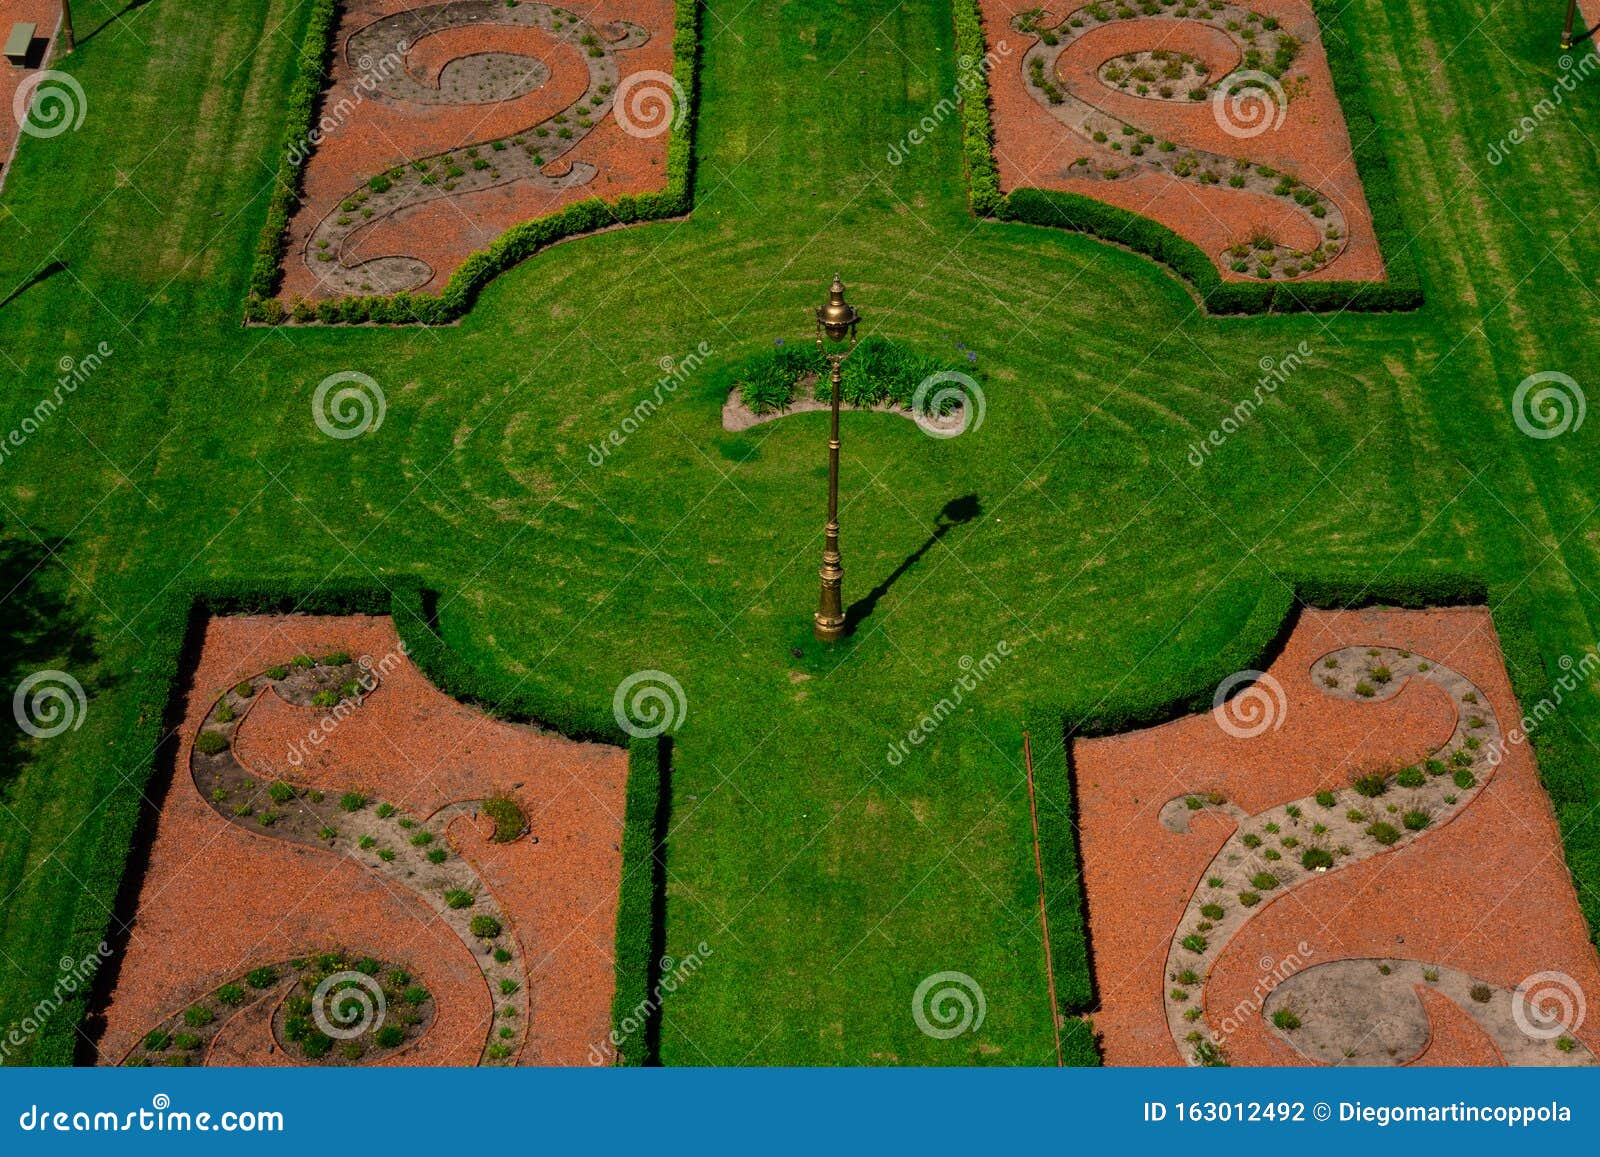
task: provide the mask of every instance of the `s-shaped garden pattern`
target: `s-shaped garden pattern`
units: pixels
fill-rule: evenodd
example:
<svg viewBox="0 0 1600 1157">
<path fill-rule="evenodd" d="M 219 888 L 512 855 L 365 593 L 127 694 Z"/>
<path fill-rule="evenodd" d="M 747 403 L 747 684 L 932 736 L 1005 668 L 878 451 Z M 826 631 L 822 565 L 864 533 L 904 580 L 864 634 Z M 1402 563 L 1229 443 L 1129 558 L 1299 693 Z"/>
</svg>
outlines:
<svg viewBox="0 0 1600 1157">
<path fill-rule="evenodd" d="M 464 942 L 498 1007 L 495 1028 L 512 1027 L 510 1039 L 491 1032 L 484 1043 L 481 1060 L 501 1064 L 515 1056 L 527 1024 L 529 1007 L 522 947 L 490 890 L 470 862 L 452 849 L 448 831 L 451 821 L 483 811 L 496 821 L 496 839 L 509 840 L 524 835 L 520 812 L 505 799 L 453 802 L 420 821 L 360 792 L 345 792 L 336 799 L 280 780 L 265 784 L 239 761 L 232 746 L 235 731 L 267 693 L 275 694 L 290 704 L 323 708 L 336 726 L 380 687 L 379 672 L 368 663 L 339 652 L 317 660 L 305 655 L 242 681 L 223 694 L 207 713 L 193 746 L 190 769 L 196 787 L 218 816 L 257 835 L 308 845 L 351 858 L 367 870 L 416 895 Z"/>
<path fill-rule="evenodd" d="M 1326 874 L 1385 852 L 1400 851 L 1455 816 L 1475 799 L 1497 768 L 1504 739 L 1498 716 L 1480 689 L 1458 671 L 1395 647 L 1351 647 L 1331 651 L 1316 662 L 1310 676 L 1324 694 L 1369 703 L 1394 696 L 1411 677 L 1427 680 L 1447 693 L 1455 708 L 1456 724 L 1448 740 L 1419 766 L 1357 776 L 1348 788 L 1326 791 L 1249 816 L 1224 800 L 1212 804 L 1201 796 L 1180 796 L 1163 807 L 1161 820 L 1171 830 L 1186 831 L 1185 812 L 1210 806 L 1224 808 L 1238 820 L 1238 828 L 1212 859 L 1191 897 L 1169 945 L 1165 973 L 1170 986 L 1163 997 L 1168 1025 L 1180 1053 L 1195 1064 L 1226 1064 L 1220 1033 L 1206 1023 L 1205 987 L 1211 970 L 1243 927 L 1277 898 Z"/>
<path fill-rule="evenodd" d="M 1151 0 L 1140 9 L 1097 1 L 1073 10 L 1051 27 L 1043 9 L 1031 9 L 1012 18 L 1015 29 L 1038 38 L 1020 61 L 1028 91 L 1049 113 L 1083 140 L 1120 155 L 1118 161 L 1097 164 L 1087 154 L 1074 160 L 1068 169 L 1086 177 L 1111 181 L 1144 169 L 1203 186 L 1227 185 L 1242 192 L 1274 197 L 1293 207 L 1321 241 L 1307 250 L 1289 247 L 1264 230 L 1234 242 L 1216 258 L 1223 267 L 1263 280 L 1303 277 L 1338 258 L 1348 241 L 1348 223 L 1336 202 L 1307 179 L 1235 156 L 1174 143 L 1075 94 L 1062 77 L 1062 65 L 1095 31 L 1134 21 L 1157 47 L 1123 52 L 1095 64 L 1098 84 L 1155 102 L 1209 102 L 1220 128 L 1242 142 L 1276 127 L 1295 88 L 1294 81 L 1284 84 L 1302 45 L 1278 21 L 1226 0 Z M 1209 61 L 1192 53 L 1158 47 L 1173 35 L 1198 24 L 1230 46 L 1232 62 Z"/>
<path fill-rule="evenodd" d="M 452 0 L 385 16 L 350 35 L 344 50 L 348 61 L 371 80 L 374 100 L 397 105 L 467 105 L 512 100 L 538 88 L 551 79 L 551 69 L 536 58 L 513 53 L 480 52 L 432 63 L 427 75 L 416 74 L 418 48 L 442 33 L 488 24 L 541 30 L 566 48 L 561 57 L 583 60 L 588 82 L 581 95 L 559 111 L 512 134 L 417 158 L 374 175 L 350 192 L 319 221 L 306 240 L 301 256 L 325 291 L 336 295 L 404 291 L 425 285 L 435 273 L 425 260 L 401 253 L 356 260 L 351 253 L 356 243 L 381 221 L 404 209 L 456 193 L 470 193 L 524 179 L 553 190 L 587 183 L 596 176 L 596 166 L 582 161 L 561 163 L 613 109 L 619 83 L 618 53 L 644 45 L 651 34 L 642 26 L 621 20 L 598 28 L 570 11 L 533 2 L 510 7 L 486 0 Z"/>
</svg>

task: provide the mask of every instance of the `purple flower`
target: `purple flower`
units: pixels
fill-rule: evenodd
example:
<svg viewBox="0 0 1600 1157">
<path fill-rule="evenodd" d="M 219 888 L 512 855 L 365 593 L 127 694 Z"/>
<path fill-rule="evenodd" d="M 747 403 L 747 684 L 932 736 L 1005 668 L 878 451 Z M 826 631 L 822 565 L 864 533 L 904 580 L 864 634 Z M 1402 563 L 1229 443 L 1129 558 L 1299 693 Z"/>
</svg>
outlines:
<svg viewBox="0 0 1600 1157">
<path fill-rule="evenodd" d="M 973 351 L 968 351 L 967 356 L 969 363 L 975 363 L 977 360 L 977 354 Z"/>
<path fill-rule="evenodd" d="M 786 340 L 780 337 L 774 340 L 774 346 L 783 346 Z"/>
</svg>

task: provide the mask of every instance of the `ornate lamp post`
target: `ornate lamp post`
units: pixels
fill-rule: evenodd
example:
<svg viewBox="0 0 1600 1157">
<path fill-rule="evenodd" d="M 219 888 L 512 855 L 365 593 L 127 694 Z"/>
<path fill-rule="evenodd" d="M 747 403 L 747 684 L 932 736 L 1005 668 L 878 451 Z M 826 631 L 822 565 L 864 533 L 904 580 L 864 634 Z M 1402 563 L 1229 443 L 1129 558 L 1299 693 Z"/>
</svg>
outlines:
<svg viewBox="0 0 1600 1157">
<path fill-rule="evenodd" d="M 814 634 L 819 641 L 834 643 L 844 635 L 846 626 L 842 603 L 842 570 L 839 546 L 838 497 L 840 440 L 841 365 L 854 347 L 859 313 L 845 301 L 845 286 L 837 274 L 831 286 L 828 304 L 816 311 L 818 349 L 824 353 L 830 363 L 831 405 L 831 431 L 829 445 L 829 478 L 828 517 L 820 576 L 821 588 L 818 609 L 814 617 Z M 835 343 L 849 342 L 849 348 L 843 351 L 827 351 L 823 337 Z"/>
<path fill-rule="evenodd" d="M 75 37 L 70 6 L 70 0 L 62 0 L 62 28 L 64 44 L 64 54 L 69 54 L 75 50 Z"/>
<path fill-rule="evenodd" d="M 1568 4 L 1565 22 L 1561 40 L 1561 47 L 1562 51 L 1569 50 L 1572 46 L 1573 27 L 1577 0 L 1568 0 Z"/>
</svg>

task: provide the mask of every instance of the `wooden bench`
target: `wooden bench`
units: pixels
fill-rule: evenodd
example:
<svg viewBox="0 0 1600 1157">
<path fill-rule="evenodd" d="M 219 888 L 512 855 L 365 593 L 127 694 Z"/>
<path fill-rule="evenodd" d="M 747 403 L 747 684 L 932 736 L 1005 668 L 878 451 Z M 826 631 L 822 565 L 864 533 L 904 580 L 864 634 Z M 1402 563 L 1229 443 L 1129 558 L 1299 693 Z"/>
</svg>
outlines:
<svg viewBox="0 0 1600 1157">
<path fill-rule="evenodd" d="M 28 61 L 36 31 L 36 23 L 13 23 L 4 47 L 4 55 L 10 63 L 16 66 L 24 66 Z"/>
</svg>

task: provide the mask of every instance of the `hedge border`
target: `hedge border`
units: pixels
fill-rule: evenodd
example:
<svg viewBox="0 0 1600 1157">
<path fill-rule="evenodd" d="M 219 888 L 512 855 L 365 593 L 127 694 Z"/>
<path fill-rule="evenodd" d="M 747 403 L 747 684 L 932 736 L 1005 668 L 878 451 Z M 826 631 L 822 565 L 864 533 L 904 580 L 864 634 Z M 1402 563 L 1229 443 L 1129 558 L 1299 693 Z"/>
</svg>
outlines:
<svg viewBox="0 0 1600 1157">
<path fill-rule="evenodd" d="M 1446 606 L 1489 606 L 1515 697 L 1525 711 L 1545 695 L 1556 676 L 1542 660 L 1524 610 L 1507 602 L 1516 589 L 1490 587 L 1480 576 L 1451 572 L 1399 574 L 1372 583 L 1353 572 L 1291 575 L 1262 593 L 1232 641 L 1199 667 L 1174 666 L 1138 692 L 1094 703 L 1037 703 L 1024 713 L 1032 741 L 1052 956 L 1057 994 L 1057 1015 L 1063 1019 L 1063 1049 L 1069 1064 L 1099 1064 L 1099 1055 L 1088 1016 L 1098 1002 L 1098 984 L 1093 972 L 1077 817 L 1076 779 L 1069 746 L 1072 739 L 1112 735 L 1154 726 L 1210 709 L 1217 684 L 1240 669 L 1266 669 L 1281 653 L 1305 609 L 1356 609 L 1373 606 L 1422 609 Z M 1581 771 L 1580 737 L 1548 720 L 1531 735 L 1539 778 L 1557 814 L 1567 867 L 1578 880 L 1600 881 L 1600 827 L 1586 821 L 1594 806 L 1593 792 Z M 1575 890 L 1587 923 L 1590 942 L 1600 947 L 1600 894 L 1593 888 Z"/>
<path fill-rule="evenodd" d="M 1081 194 L 1024 187 L 1002 196 L 994 158 L 987 72 L 980 65 L 987 47 L 978 0 L 954 0 L 959 90 L 963 92 L 964 150 L 972 211 L 981 218 L 1041 225 L 1090 234 L 1161 263 L 1183 280 L 1202 306 L 1211 314 L 1324 311 L 1391 312 L 1416 309 L 1423 304 L 1423 292 L 1390 166 L 1383 131 L 1366 104 L 1364 77 L 1344 27 L 1343 9 L 1333 0 L 1311 0 L 1337 97 L 1343 112 L 1387 275 L 1386 281 L 1225 282 L 1212 259 L 1197 245 L 1154 220 Z"/>
<path fill-rule="evenodd" d="M 86 871 L 66 955 L 78 961 L 94 956 L 100 945 L 125 939 L 115 928 L 128 925 L 143 873 L 127 869 L 148 853 L 157 808 L 146 797 L 166 793 L 162 774 L 176 771 L 177 735 L 207 621 L 219 615 L 274 613 L 390 615 L 412 661 L 440 690 L 499 719 L 535 724 L 580 739 L 628 748 L 629 774 L 626 788 L 615 953 L 617 999 L 651 988 L 658 939 L 664 926 L 663 787 L 670 774 L 670 742 L 630 739 L 607 708 L 575 704 L 520 685 L 518 680 L 474 668 L 438 636 L 432 611 L 436 596 L 415 576 L 400 576 L 385 586 L 369 581 L 341 580 L 312 585 L 295 580 L 225 580 L 194 583 L 165 598 L 155 611 L 145 658 L 128 680 L 140 712 L 131 745 L 150 754 L 131 770 L 118 767 L 110 752 L 99 755 L 99 775 L 119 781 L 105 804 L 106 822 Z M 67 1065 L 88 1057 L 94 1036 L 85 1022 L 104 1007 L 122 958 L 120 952 L 96 974 L 94 985 L 71 996 L 37 1035 L 34 1057 L 36 1065 Z M 636 1046 L 623 1054 L 629 1064 L 652 1061 L 660 1027 L 652 1020 Z"/>
<path fill-rule="evenodd" d="M 467 313 L 484 287 L 495 277 L 561 240 L 620 226 L 685 216 L 692 209 L 694 165 L 693 140 L 698 110 L 699 11 L 702 0 L 676 0 L 673 33 L 673 76 L 685 95 L 687 106 L 683 120 L 669 131 L 666 188 L 651 193 L 619 195 L 614 201 L 591 197 L 508 229 L 485 248 L 471 253 L 453 273 L 439 295 L 403 293 L 332 298 L 314 304 L 314 318 L 297 316 L 277 297 L 290 220 L 299 201 L 307 157 L 300 156 L 299 144 L 308 138 L 324 92 L 337 29 L 337 0 L 312 0 L 315 4 L 300 51 L 300 72 L 291 91 L 288 119 L 266 220 L 257 249 L 244 310 L 244 322 L 274 325 L 292 321 L 338 324 L 449 324 Z"/>
</svg>

